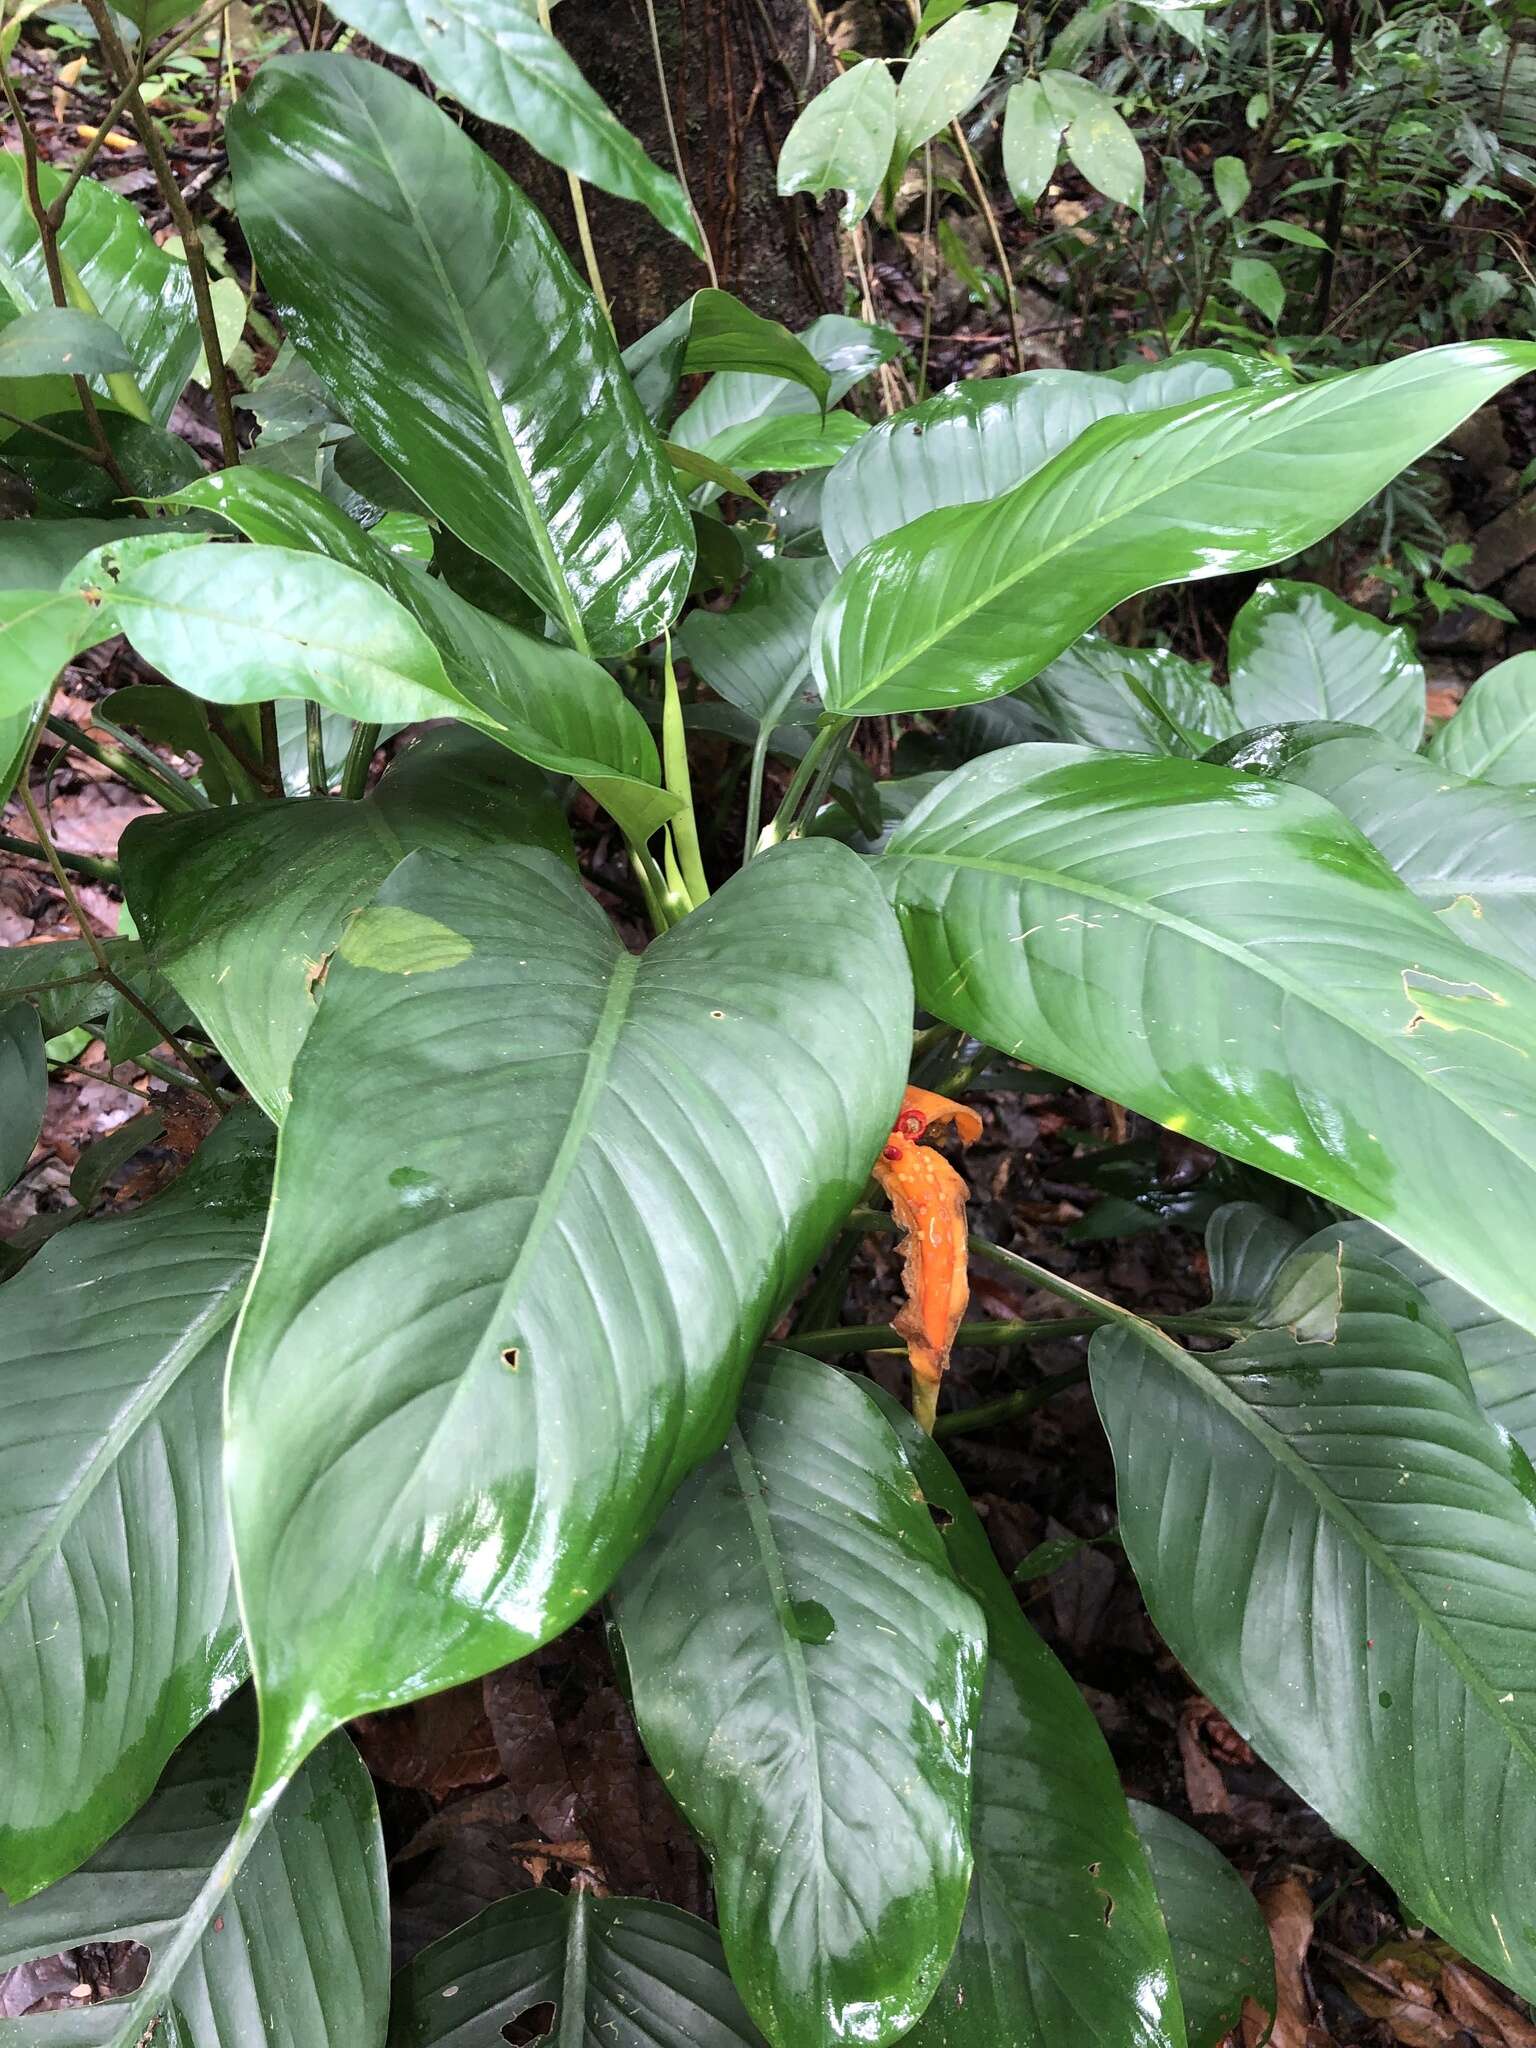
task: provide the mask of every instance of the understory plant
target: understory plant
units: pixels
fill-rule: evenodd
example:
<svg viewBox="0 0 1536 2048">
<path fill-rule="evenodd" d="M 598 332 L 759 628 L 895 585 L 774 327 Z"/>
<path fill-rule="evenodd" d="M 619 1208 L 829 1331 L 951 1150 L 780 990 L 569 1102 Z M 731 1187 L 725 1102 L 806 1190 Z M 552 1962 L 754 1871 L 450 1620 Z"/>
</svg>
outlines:
<svg viewBox="0 0 1536 2048">
<path fill-rule="evenodd" d="M 1304 381 L 1273 356 L 1207 350 L 965 383 L 871 426 L 842 402 L 895 359 L 895 335 L 838 315 L 797 335 L 705 289 L 627 352 L 530 201 L 426 92 L 360 55 L 324 51 L 265 63 L 228 118 L 234 211 L 286 341 L 235 417 L 203 259 L 167 254 L 107 186 L 0 158 L 0 373 L 13 393 L 0 460 L 36 507 L 0 529 L 0 757 L 67 897 L 76 887 L 30 789 L 66 664 L 120 640 L 138 664 L 99 708 L 114 765 L 159 807 L 123 835 L 124 932 L 0 952 L 0 1161 L 14 1180 L 38 1135 L 48 1074 L 85 1030 L 203 1106 L 209 1133 L 172 1186 L 126 1216 L 63 1211 L 6 1248 L 0 1355 L 0 1967 L 100 1939 L 147 1946 L 143 1985 L 121 2000 L 0 2023 L 0 2044 L 490 2048 L 546 2004 L 569 2048 L 810 2048 L 909 2041 L 921 2048 L 1210 2048 L 1274 1988 L 1265 1928 L 1235 1871 L 1175 1817 L 1127 1800 L 1089 1706 L 1029 1625 L 941 1444 L 954 1415 L 939 1379 L 965 1298 L 964 1203 L 931 1137 L 999 1056 L 1074 1083 L 1221 1153 L 1243 1179 L 1205 1221 L 1212 1302 L 1183 1321 L 1134 1313 L 1011 1251 L 973 1240 L 968 1255 L 1071 1305 L 1116 1466 L 1121 1536 L 1162 1641 L 1233 1725 L 1449 1945 L 1522 1995 L 1536 1997 L 1536 1265 L 1536 657 L 1506 663 L 1426 745 L 1424 676 L 1407 633 L 1281 574 L 1237 614 L 1226 675 L 1095 629 L 1139 592 L 1288 565 L 1536 362 L 1536 344 L 1467 340 Z M 391 1983 L 381 1823 L 346 1725 L 526 1658 L 599 1605 L 649 1756 L 711 1857 L 719 1923 L 581 1887 L 516 1894 L 421 1953 Z M 351 0 L 340 15 L 597 181 L 698 234 L 684 194 L 561 76 L 571 119 L 539 131 L 513 87 L 557 49 L 539 20 L 468 82 L 390 8 Z M 892 1196 L 908 1230 L 917 1419 L 842 1359 L 841 1283 Z M 226 459 L 209 471 L 166 423 L 200 367 Z M 602 902 L 578 864 L 572 819 L 610 845 Z M 93 6 L 106 63 L 141 70 Z M 878 733 L 901 737 L 893 776 L 870 774 Z"/>
</svg>

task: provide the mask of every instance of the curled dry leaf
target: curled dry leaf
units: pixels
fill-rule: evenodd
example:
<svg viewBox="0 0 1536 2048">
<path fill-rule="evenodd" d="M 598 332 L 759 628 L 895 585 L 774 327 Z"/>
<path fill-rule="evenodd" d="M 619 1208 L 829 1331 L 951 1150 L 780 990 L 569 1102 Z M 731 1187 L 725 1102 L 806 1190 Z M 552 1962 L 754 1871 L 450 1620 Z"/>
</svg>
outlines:
<svg viewBox="0 0 1536 2048">
<path fill-rule="evenodd" d="M 1297 1877 L 1289 1876 L 1255 1895 L 1268 1926 L 1275 1959 L 1277 2008 L 1271 2032 L 1269 2018 L 1251 1999 L 1245 2002 L 1240 2035 L 1242 2048 L 1257 2048 L 1267 2038 L 1272 2048 L 1333 2048 L 1327 2030 L 1313 2023 L 1314 2005 L 1306 1978 L 1306 1963 L 1313 1936 L 1314 1914 L 1310 1895 Z"/>
<path fill-rule="evenodd" d="M 957 1331 L 968 1304 L 966 1182 L 946 1160 L 920 1140 L 932 1130 L 952 1123 L 967 1146 L 981 1134 L 981 1120 L 975 1112 L 930 1091 L 908 1086 L 898 1118 L 873 1170 L 903 1231 L 905 1306 L 892 1325 L 906 1343 L 913 1380 L 913 1414 L 930 1434 L 937 1408 L 937 1395 Z"/>
</svg>

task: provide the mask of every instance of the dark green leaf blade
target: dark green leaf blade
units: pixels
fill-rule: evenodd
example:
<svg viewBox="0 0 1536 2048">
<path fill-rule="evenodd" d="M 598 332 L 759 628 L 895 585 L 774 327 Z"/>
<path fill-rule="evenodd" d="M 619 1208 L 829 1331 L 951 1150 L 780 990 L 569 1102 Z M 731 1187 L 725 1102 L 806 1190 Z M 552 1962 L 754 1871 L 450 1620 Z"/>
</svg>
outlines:
<svg viewBox="0 0 1536 2048">
<path fill-rule="evenodd" d="M 1027 1623 L 961 1483 L 941 1451 L 888 1396 L 868 1388 L 901 1440 L 908 1464 L 937 1521 L 955 1575 L 981 1605 L 989 1629 L 989 1658 L 976 1751 L 972 1833 L 976 1871 L 954 1959 L 926 2014 L 909 2038 L 913 2048 L 1058 2048 L 1062 2042 L 1092 2041 L 1104 2048 L 1184 2048 L 1182 2017 L 1168 1937 L 1149 1872 L 1104 1738 L 1071 1678 Z"/>
<path fill-rule="evenodd" d="M 46 1105 L 48 1073 L 38 1012 L 30 1004 L 16 1003 L 0 1008 L 0 1191 L 9 1189 L 25 1168 L 40 1134 Z"/>
<path fill-rule="evenodd" d="M 813 2040 L 889 2043 L 906 2036 L 932 1997 L 953 1948 L 970 1883 L 970 1759 L 987 1643 L 980 1612 L 954 1579 L 894 1436 L 858 1386 L 828 1365 L 773 1347 L 750 1374 L 726 1448 L 691 1476 L 613 1592 L 642 1737 L 673 1798 L 710 1848 L 725 1951 L 747 2007 L 776 2048 Z"/>
<path fill-rule="evenodd" d="M 1188 2028 L 1189 2048 L 1213 2048 L 1237 2027 L 1245 1998 L 1252 1997 L 1267 2015 L 1276 2012 L 1274 1957 L 1267 1926 L 1251 1891 L 1221 1852 L 1196 1830 L 1156 1807 L 1134 1800 L 1129 1808 L 1151 1865 L 1160 1905 L 1173 1943 L 1176 1972 Z"/>
<path fill-rule="evenodd" d="M 817 635 L 817 675 L 830 710 L 863 714 L 935 709 L 1000 694 L 1027 680 L 1116 604 L 1148 587 L 1267 566 L 1319 540 L 1501 387 L 1536 367 L 1536 344 L 1502 342 L 1452 345 L 1306 386 L 1275 391 L 1266 385 L 1186 405 L 1177 412 L 1101 420 L 1022 485 L 991 503 L 938 510 L 870 544 L 853 560 L 823 607 Z"/>
<path fill-rule="evenodd" d="M 151 1949 L 144 1987 L 129 1999 L 0 2023 L 3 2048 L 135 2048 L 165 2039 L 177 2048 L 249 2048 L 254 2039 L 305 2048 L 383 2048 L 387 2019 L 388 1913 L 384 1851 L 371 1783 L 351 1742 L 340 1734 L 306 1763 L 286 1790 L 232 1885 L 218 1883 L 218 1864 L 240 1816 L 254 1748 L 239 1705 L 204 1727 L 177 1755 L 150 1803 L 82 1869 L 26 1904 L 0 1909 L 0 1968 L 93 1940 L 137 1940 Z M 192 1940 L 191 1954 L 170 1982 L 156 1960 L 179 1939 Z"/>
<path fill-rule="evenodd" d="M 694 564 L 693 528 L 661 448 L 624 372 L 609 328 L 542 218 L 506 176 L 434 105 L 403 80 L 352 58 L 322 55 L 269 61 L 232 114 L 228 134 L 241 215 L 268 284 L 308 355 L 363 437 L 445 523 L 543 605 L 578 649 L 619 654 L 660 632 L 680 611 Z"/>
<path fill-rule="evenodd" d="M 721 1441 L 742 1375 L 771 1316 L 859 1191 L 900 1099 L 907 1057 L 909 978 L 897 932 L 864 865 L 842 847 L 806 841 L 757 860 L 636 961 L 568 869 L 544 853 L 412 854 L 344 937 L 294 1074 L 271 1235 L 237 1340 L 229 1394 L 230 1490 L 243 1608 L 263 1696 L 267 1777 L 341 1719 L 494 1668 L 558 1632 L 602 1594 L 688 1470 Z M 373 1114 L 359 1120 L 351 1104 L 359 1063 L 367 1063 Z"/>
<path fill-rule="evenodd" d="M 169 1193 L 130 1217 L 81 1224 L 47 1246 L 0 1294 L 0 1881 L 13 1900 L 25 1898 L 75 1867 L 138 1809 L 177 1743 L 242 1680 L 245 1667 L 220 1496 L 222 1379 L 229 1332 L 259 1247 L 270 1180 L 270 1132 L 250 1110 L 225 1121 Z"/>
<path fill-rule="evenodd" d="M 880 864 L 909 942 L 921 1002 L 943 1020 L 1384 1225 L 1502 1313 L 1536 1331 L 1536 1298 L 1525 1226 L 1536 1159 L 1536 982 L 1450 936 L 1339 813 L 1310 794 L 1199 762 L 1144 760 L 1038 746 L 992 754 L 958 771 L 898 830 Z"/>
<path fill-rule="evenodd" d="M 1154 1332 L 1100 1331 L 1090 1351 L 1094 1392 L 1115 1452 L 1122 1536 L 1159 1632 L 1202 1690 L 1320 1814 L 1379 1868 L 1411 1912 L 1522 1994 L 1536 1984 L 1536 1935 L 1523 1902 L 1536 1836 L 1536 1643 L 1528 1624 L 1536 1587 L 1536 1488 L 1529 1463 L 1480 1412 L 1452 1333 L 1397 1272 L 1349 1246 L 1338 1261 L 1339 1310 L 1331 1342 L 1301 1344 L 1284 1328 L 1252 1335 L 1227 1352 L 1193 1356 Z"/>
<path fill-rule="evenodd" d="M 554 2003 L 560 2028 L 572 2042 L 602 2043 L 602 2048 L 762 2048 L 762 2039 L 753 2026 L 727 1973 L 717 1934 L 706 1923 L 669 1905 L 642 1899 L 600 1899 L 580 1888 L 563 1896 L 540 1890 L 503 1900 L 418 1955 L 396 1978 L 388 2048 L 501 2048 L 511 2024 L 538 2007 Z"/>
<path fill-rule="evenodd" d="M 289 800 L 134 822 L 121 842 L 125 893 L 153 963 L 165 974 L 256 1100 L 280 1124 L 288 1108 L 292 1065 L 318 1004 L 328 958 L 348 924 L 398 862 L 422 846 L 455 854 L 497 844 L 535 845 L 573 861 L 565 820 L 545 781 L 492 741 L 458 727 L 427 733 L 399 754 L 363 803 Z"/>
</svg>

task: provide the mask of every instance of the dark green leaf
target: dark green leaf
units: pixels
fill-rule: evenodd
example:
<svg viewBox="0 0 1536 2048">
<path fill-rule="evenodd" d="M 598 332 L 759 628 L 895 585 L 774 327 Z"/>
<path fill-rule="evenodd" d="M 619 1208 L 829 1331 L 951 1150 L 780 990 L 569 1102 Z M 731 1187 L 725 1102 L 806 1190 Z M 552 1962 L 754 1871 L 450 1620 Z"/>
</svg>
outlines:
<svg viewBox="0 0 1536 2048">
<path fill-rule="evenodd" d="M 98 969 L 93 951 L 85 940 L 56 940 L 0 950 L 0 1000 L 22 996 L 37 1006 L 46 1040 L 83 1025 L 98 1022 L 106 1016 L 112 991 Z M 159 991 L 170 992 L 150 965 L 143 946 L 137 939 L 107 938 L 100 943 L 113 972 L 155 1004 Z"/>
<path fill-rule="evenodd" d="M 1300 388 L 1255 387 L 1162 413 L 1102 420 L 1025 483 L 994 502 L 937 510 L 866 547 L 823 606 L 817 634 L 817 673 L 828 708 L 848 714 L 938 708 L 998 694 L 1025 682 L 1119 601 L 1153 585 L 1260 567 L 1289 556 L 1322 537 L 1503 385 L 1536 366 L 1536 344 L 1505 342 L 1452 345 Z"/>
<path fill-rule="evenodd" d="M 780 323 L 762 317 L 728 292 L 708 288 L 696 294 L 691 303 L 691 314 L 681 370 L 686 374 L 723 371 L 764 374 L 801 384 L 821 406 L 827 402 L 831 381 L 828 371 L 803 343 Z"/>
<path fill-rule="evenodd" d="M 1369 1253 L 1346 1246 L 1338 1264 L 1342 1306 L 1331 1342 L 1301 1344 L 1284 1329 L 1255 1334 L 1225 1353 L 1190 1354 L 1146 1325 L 1098 1332 L 1090 1349 L 1094 1392 L 1115 1452 L 1122 1536 L 1159 1632 L 1201 1689 L 1292 1787 L 1383 1873 L 1408 1910 L 1519 1992 L 1536 1986 L 1536 1935 L 1525 1907 L 1525 1872 L 1536 1849 L 1536 1647 L 1527 1621 L 1536 1592 L 1536 1483 L 1528 1460 L 1479 1412 L 1455 1338 L 1414 1289 Z"/>
<path fill-rule="evenodd" d="M 14 1003 L 0 1008 L 0 1191 L 8 1190 L 24 1170 L 41 1131 L 47 1096 L 48 1074 L 37 1010 L 27 1003 Z"/>
<path fill-rule="evenodd" d="M 775 2048 L 816 2040 L 891 2043 L 910 2031 L 933 1995 L 955 1941 L 970 1881 L 971 1752 L 987 1644 L 980 1612 L 951 1576 L 941 1544 L 890 1429 L 858 1386 L 829 1365 L 771 1348 L 749 1378 L 726 1447 L 686 1482 L 613 1593 L 641 1735 L 673 1798 L 709 1847 L 726 1955 L 747 2006 Z"/>
<path fill-rule="evenodd" d="M 1452 718 L 1434 735 L 1428 751 L 1430 759 L 1457 774 L 1497 784 L 1536 785 L 1536 652 L 1512 656 L 1480 676 Z"/>
<path fill-rule="evenodd" d="M 591 88 L 565 50 L 524 0 L 399 0 L 345 0 L 333 11 L 390 54 L 422 67 L 433 81 L 481 118 L 523 136 L 538 154 L 597 188 L 644 205 L 663 226 L 700 255 L 703 247 L 688 199 L 674 175 L 658 167 Z"/>
<path fill-rule="evenodd" d="M 230 1386 L 231 1498 L 244 1609 L 263 1698 L 268 1776 L 339 1720 L 492 1669 L 556 1634 L 601 1595 L 691 1467 L 721 1442 L 743 1373 L 766 1327 L 860 1189 L 899 1101 L 908 1057 L 909 989 L 899 938 L 865 866 L 841 846 L 797 843 L 757 860 L 636 961 L 570 871 L 548 854 L 507 850 L 460 861 L 418 852 L 400 866 L 342 940 L 293 1079 L 271 1234 L 241 1330 Z M 366 1066 L 369 1114 L 357 1115 L 356 1088 Z"/>
<path fill-rule="evenodd" d="M 791 414 L 815 414 L 818 402 L 801 385 L 781 377 L 725 371 L 714 376 L 671 427 L 671 440 L 680 445 L 708 451 L 721 436 L 750 422 Z M 855 386 L 899 352 L 902 344 L 892 332 L 839 315 L 827 315 L 813 322 L 799 338 L 830 378 L 827 403 L 834 406 Z"/>
<path fill-rule="evenodd" d="M 83 1209 L 90 1209 L 115 1173 L 142 1150 L 160 1138 L 165 1130 L 164 1119 L 157 1108 L 131 1114 L 126 1121 L 84 1147 L 70 1175 L 69 1187 L 72 1198 Z"/>
<path fill-rule="evenodd" d="M 444 522 L 544 606 L 578 649 L 620 654 L 660 632 L 680 611 L 693 565 L 692 529 L 666 460 L 621 365 L 610 330 L 540 215 L 505 175 L 434 105 L 403 80 L 354 58 L 320 55 L 269 61 L 230 116 L 228 136 L 242 219 L 271 292 L 358 431 Z"/>
<path fill-rule="evenodd" d="M 822 708 L 809 678 L 810 637 L 816 610 L 835 579 L 835 570 L 825 557 L 760 560 L 729 612 L 694 609 L 677 635 L 677 645 L 703 679 L 722 697 L 757 720 L 813 722 Z"/>
<path fill-rule="evenodd" d="M 1338 812 L 1309 793 L 1195 762 L 1145 760 L 1039 747 L 992 754 L 956 772 L 897 833 L 881 864 L 913 957 L 920 1001 L 942 1020 L 1385 1226 L 1497 1309 L 1536 1331 L 1536 1289 L 1525 1224 L 1536 1145 L 1536 983 L 1450 935 Z"/>
<path fill-rule="evenodd" d="M 916 2048 L 1058 2048 L 1064 2043 L 1092 2041 L 1101 2048 L 1184 2048 L 1182 2018 L 1168 1939 L 1146 1863 L 1104 1738 L 1073 1682 L 1026 1621 L 962 1486 L 941 1452 L 887 1396 L 870 1390 L 897 1433 L 956 1575 L 979 1602 L 988 1623 L 989 1659 L 976 1752 L 972 1832 L 976 1872 L 954 1959 L 930 2007 L 908 2040 Z"/>
<path fill-rule="evenodd" d="M 136 821 L 124 835 L 122 850 L 126 894 L 150 954 L 255 1099 L 279 1123 L 288 1111 L 291 1067 L 317 1008 L 329 957 L 351 921 L 404 856 L 426 846 L 454 854 L 507 843 L 544 847 L 570 861 L 573 857 L 563 817 L 544 780 L 492 741 L 458 727 L 427 733 L 398 757 L 364 803 L 293 800 Z"/>
<path fill-rule="evenodd" d="M 1276 580 L 1263 583 L 1235 617 L 1229 643 L 1231 699 L 1241 727 L 1307 720 L 1326 720 L 1372 727 L 1401 748 L 1416 749 L 1422 737 L 1425 714 L 1425 675 L 1408 634 L 1352 607 L 1326 589 L 1312 584 Z"/>
<path fill-rule="evenodd" d="M 370 1780 L 348 1738 L 339 1735 L 305 1764 L 279 1802 L 232 1885 L 218 1866 L 240 1816 L 253 1750 L 240 1710 L 234 1707 L 180 1750 L 151 1802 L 82 1869 L 28 1903 L 0 1910 L 0 1969 L 90 1941 L 139 1941 L 151 1949 L 149 1972 L 141 1990 L 129 1998 L 0 2023 L 3 2048 L 148 2048 L 251 2048 L 256 2040 L 305 2048 L 383 2048 L 387 2018 L 388 1915 L 383 1844 Z"/>
<path fill-rule="evenodd" d="M 1218 1849 L 1192 1828 L 1165 1812 L 1137 1800 L 1129 1808 L 1150 1862 L 1161 1908 L 1173 1943 L 1176 1973 L 1188 2028 L 1189 2048 L 1213 2048 L 1238 2026 L 1244 1999 L 1252 1997 L 1267 2015 L 1277 2011 L 1273 1949 L 1265 1921 L 1248 1886 Z"/>
<path fill-rule="evenodd" d="M 244 1678 L 245 1662 L 220 1498 L 221 1402 L 227 1339 L 260 1244 L 271 1174 L 270 1132 L 253 1110 L 228 1118 L 169 1192 L 130 1217 L 85 1223 L 51 1243 L 3 1289 L 0 1333 L 0 1885 L 17 1901 L 72 1871 L 140 1807 L 174 1748 Z"/>
<path fill-rule="evenodd" d="M 890 164 L 896 138 L 897 91 L 888 65 L 876 59 L 856 64 L 832 82 L 807 105 L 790 130 L 778 159 L 778 191 L 785 196 L 806 191 L 820 198 L 833 189 L 843 189 L 848 196 L 839 221 L 844 230 L 853 228 L 869 212 Z"/>
<path fill-rule="evenodd" d="M 514 2021 L 552 2003 L 564 2038 L 602 2048 L 763 2048 L 730 1980 L 714 1928 L 668 1905 L 648 1900 L 598 1898 L 585 1889 L 561 1895 L 542 1890 L 506 1899 L 419 1954 L 395 1981 L 388 2048 L 501 2048 Z"/>
</svg>

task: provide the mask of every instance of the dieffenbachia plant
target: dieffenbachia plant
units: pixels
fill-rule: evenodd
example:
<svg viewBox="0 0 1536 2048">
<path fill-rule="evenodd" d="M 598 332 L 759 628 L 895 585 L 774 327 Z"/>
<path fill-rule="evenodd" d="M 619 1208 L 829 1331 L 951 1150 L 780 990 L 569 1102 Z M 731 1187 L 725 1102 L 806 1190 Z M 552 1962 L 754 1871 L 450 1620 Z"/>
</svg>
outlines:
<svg viewBox="0 0 1536 2048">
<path fill-rule="evenodd" d="M 146 1942 L 149 1974 L 124 2001 L 0 2024 L 0 2042 L 246 2044 L 253 2025 L 309 2048 L 484 2044 L 549 2000 L 566 2043 L 1212 2048 L 1246 1996 L 1273 2001 L 1250 1902 L 1215 1853 L 1168 1816 L 1128 1806 L 1088 1708 L 1024 1618 L 942 1449 L 794 1313 L 807 1275 L 822 1318 L 882 1186 L 929 1245 L 906 1321 L 928 1421 L 964 1290 L 961 1182 L 923 1139 L 945 1075 L 998 1051 L 1077 1082 L 1319 1200 L 1317 1234 L 1247 1204 L 1214 1217 L 1204 1348 L 1013 1257 L 1093 1324 L 1092 1385 L 1118 1464 L 1123 1538 L 1157 1626 L 1199 1686 L 1435 1930 L 1520 1993 L 1536 1996 L 1536 1934 L 1522 1896 L 1536 1837 L 1536 1279 L 1536 677 L 1527 658 L 1489 677 L 1423 757 L 1424 678 L 1404 637 L 1307 583 L 1266 583 L 1236 622 L 1229 687 L 1170 652 L 1125 649 L 1092 630 L 1120 600 L 1167 583 L 1277 566 L 1314 544 L 1536 360 L 1531 344 L 1455 345 L 1311 383 L 1223 354 L 970 383 L 872 426 L 843 402 L 897 344 L 838 316 L 797 337 L 711 290 L 622 358 L 599 307 L 528 200 L 424 93 L 354 56 L 269 62 L 228 122 L 236 210 L 290 344 L 253 393 L 258 456 L 206 474 L 163 426 L 195 352 L 186 282 L 114 194 L 81 184 L 60 237 L 96 313 L 25 328 L 17 361 L 78 367 L 110 437 L 110 466 L 59 410 L 0 449 L 40 507 L 0 532 L 0 767 L 24 776 L 62 668 L 119 634 L 151 674 L 101 707 L 125 766 L 161 805 L 122 841 L 131 933 L 0 954 L 0 1160 L 24 1165 L 60 1039 L 81 1028 L 207 1092 L 220 1123 L 181 1179 L 145 1207 L 7 1249 L 0 1356 L 0 1962 L 106 1937 Z M 645 1744 L 713 1859 L 720 1931 L 647 1901 L 524 1895 L 451 1935 L 388 1985 L 378 1820 L 343 1724 L 507 1665 L 606 1601 Z M 582 883 L 568 819 L 575 804 L 627 846 L 634 918 L 622 929 Z M 675 215 L 668 181 L 644 176 L 579 97 L 564 162 Z M 862 718 L 945 713 L 919 772 L 876 785 L 852 744 Z M 708 828 L 690 785 L 693 739 L 739 763 L 749 830 Z M 36 226 L 16 178 L 0 179 L 5 278 L 37 287 Z M 434 62 L 418 20 L 358 1 L 343 13 L 396 55 Z M 804 470 L 744 550 L 719 497 Z M 519 31 L 480 110 L 507 119 L 542 48 Z M 378 735 L 423 722 L 371 782 Z M 159 507 L 129 518 L 111 469 Z M 766 816 L 767 758 L 793 766 Z M 864 66 L 838 90 L 879 100 Z"/>
</svg>

